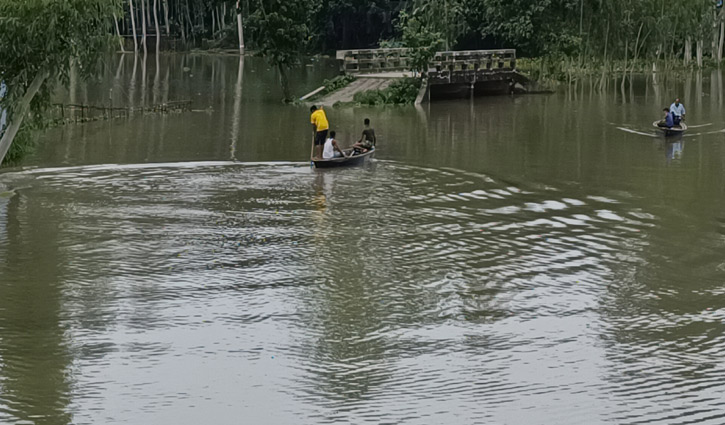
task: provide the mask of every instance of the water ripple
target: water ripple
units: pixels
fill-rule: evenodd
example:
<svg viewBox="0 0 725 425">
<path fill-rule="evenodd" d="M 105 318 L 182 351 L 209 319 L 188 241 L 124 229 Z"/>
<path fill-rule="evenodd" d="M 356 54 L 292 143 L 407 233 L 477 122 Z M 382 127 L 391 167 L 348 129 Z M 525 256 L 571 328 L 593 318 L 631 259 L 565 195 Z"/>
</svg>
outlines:
<svg viewBox="0 0 725 425">
<path fill-rule="evenodd" d="M 314 173 L 303 163 L 206 163 L 122 165 L 24 170 L 3 177 L 23 188 L 16 197 L 0 201 L 0 422 L 61 417 L 60 423 L 137 422 L 181 423 L 216 412 L 219 419 L 244 417 L 255 423 L 532 423 L 722 423 L 725 369 L 718 356 L 724 347 L 725 298 L 721 286 L 723 240 L 718 236 L 684 238 L 674 251 L 663 211 L 625 193 L 587 193 L 571 189 L 519 185 L 489 176 L 452 169 L 438 170 L 382 161 L 369 168 Z"/>
</svg>

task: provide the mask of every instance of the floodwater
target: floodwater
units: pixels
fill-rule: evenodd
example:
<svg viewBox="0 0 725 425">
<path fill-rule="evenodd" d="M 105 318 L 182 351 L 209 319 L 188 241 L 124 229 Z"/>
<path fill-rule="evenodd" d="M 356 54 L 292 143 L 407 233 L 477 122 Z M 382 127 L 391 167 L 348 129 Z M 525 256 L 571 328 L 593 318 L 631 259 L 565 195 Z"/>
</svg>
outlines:
<svg viewBox="0 0 725 425">
<path fill-rule="evenodd" d="M 310 130 L 305 106 L 281 106 L 274 73 L 258 58 L 246 58 L 241 73 L 238 57 L 197 55 L 150 57 L 148 61 L 113 58 L 103 81 L 86 85 L 74 80 L 72 93 L 58 95 L 69 104 L 147 105 L 191 99 L 193 111 L 164 114 L 135 112 L 130 118 L 63 126 L 41 134 L 35 154 L 0 175 L 0 183 L 16 191 L 0 195 L 0 423 L 9 424 L 523 424 L 725 424 L 725 132 L 722 74 L 692 74 L 681 82 L 639 78 L 631 91 L 613 83 L 604 94 L 586 84 L 556 94 L 438 102 L 418 109 L 411 107 L 330 109 L 328 115 L 342 142 L 353 141 L 365 116 L 371 118 L 380 138 L 376 161 L 364 168 L 318 172 L 309 168 Z M 681 139 L 667 140 L 653 133 L 651 124 L 676 95 L 684 98 L 691 130 Z M 334 62 L 314 62 L 294 73 L 293 89 L 301 95 L 336 73 Z"/>
</svg>

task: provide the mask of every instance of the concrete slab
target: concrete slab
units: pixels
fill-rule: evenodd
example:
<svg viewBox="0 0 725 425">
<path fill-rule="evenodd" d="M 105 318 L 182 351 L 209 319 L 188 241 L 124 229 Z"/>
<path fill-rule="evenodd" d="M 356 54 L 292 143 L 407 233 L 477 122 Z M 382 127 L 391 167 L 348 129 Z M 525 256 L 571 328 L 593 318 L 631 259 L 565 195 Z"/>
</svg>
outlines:
<svg viewBox="0 0 725 425">
<path fill-rule="evenodd" d="M 326 106 L 330 106 L 338 102 L 352 102 L 355 94 L 359 92 L 370 90 L 381 90 L 386 88 L 394 81 L 399 78 L 366 78 L 358 75 L 358 79 L 347 86 L 324 97 L 315 103 Z"/>
<path fill-rule="evenodd" d="M 385 72 L 387 73 L 363 74 L 359 74 L 355 76 L 359 79 L 362 78 L 370 78 L 391 79 L 410 77 L 414 77 L 414 72 Z"/>
</svg>

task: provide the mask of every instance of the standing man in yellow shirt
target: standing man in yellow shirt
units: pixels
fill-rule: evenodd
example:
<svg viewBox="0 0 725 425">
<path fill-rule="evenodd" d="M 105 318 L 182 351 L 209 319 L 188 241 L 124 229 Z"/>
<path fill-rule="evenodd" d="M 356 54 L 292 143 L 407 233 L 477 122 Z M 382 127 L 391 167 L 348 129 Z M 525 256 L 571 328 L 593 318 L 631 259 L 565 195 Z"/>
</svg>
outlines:
<svg viewBox="0 0 725 425">
<path fill-rule="evenodd" d="M 310 108 L 311 114 L 311 123 L 313 127 L 313 131 L 315 132 L 314 142 L 315 150 L 315 158 L 322 158 L 322 150 L 327 138 L 329 127 L 329 123 L 322 107 L 318 108 L 314 105 Z"/>
</svg>

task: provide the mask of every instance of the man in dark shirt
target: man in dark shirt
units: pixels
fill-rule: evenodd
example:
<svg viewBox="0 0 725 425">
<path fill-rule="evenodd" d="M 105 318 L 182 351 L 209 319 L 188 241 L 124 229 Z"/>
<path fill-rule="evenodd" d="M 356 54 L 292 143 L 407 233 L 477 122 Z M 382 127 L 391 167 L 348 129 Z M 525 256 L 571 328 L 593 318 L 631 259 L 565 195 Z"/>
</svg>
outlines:
<svg viewBox="0 0 725 425">
<path fill-rule="evenodd" d="M 370 119 L 366 118 L 364 121 L 364 125 L 365 127 L 362 133 L 361 139 L 353 145 L 353 148 L 366 152 L 376 146 L 376 138 L 374 129 L 370 125 Z"/>
<path fill-rule="evenodd" d="M 668 128 L 672 128 L 674 125 L 674 116 L 667 107 L 662 110 L 666 113 L 665 114 L 664 118 L 658 124 L 659 127 Z"/>
</svg>

